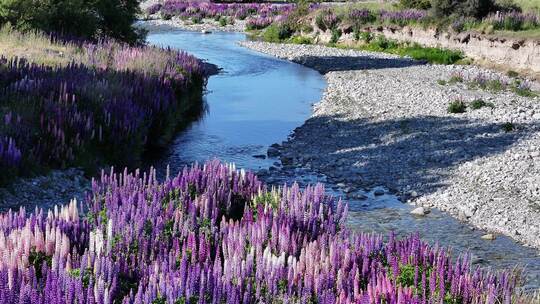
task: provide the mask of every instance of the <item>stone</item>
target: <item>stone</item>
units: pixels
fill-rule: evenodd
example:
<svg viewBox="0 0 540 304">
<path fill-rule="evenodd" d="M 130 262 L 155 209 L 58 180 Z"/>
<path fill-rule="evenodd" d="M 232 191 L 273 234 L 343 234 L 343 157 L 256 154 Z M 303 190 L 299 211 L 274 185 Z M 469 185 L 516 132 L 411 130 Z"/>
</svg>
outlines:
<svg viewBox="0 0 540 304">
<path fill-rule="evenodd" d="M 429 212 L 426 208 L 422 207 L 418 207 L 414 209 L 410 212 L 413 215 L 419 216 L 423 216 L 429 213 Z"/>
<path fill-rule="evenodd" d="M 385 194 L 385 191 L 381 189 L 377 189 L 372 193 L 376 196 L 380 196 Z"/>
<path fill-rule="evenodd" d="M 277 148 L 273 147 L 269 147 L 271 148 L 268 148 L 267 152 L 267 156 L 270 157 L 276 157 L 280 156 L 281 153 L 280 152 Z"/>
<path fill-rule="evenodd" d="M 496 238 L 494 234 L 490 233 L 484 235 L 483 236 L 482 234 L 481 239 L 488 240 L 495 240 Z"/>
</svg>

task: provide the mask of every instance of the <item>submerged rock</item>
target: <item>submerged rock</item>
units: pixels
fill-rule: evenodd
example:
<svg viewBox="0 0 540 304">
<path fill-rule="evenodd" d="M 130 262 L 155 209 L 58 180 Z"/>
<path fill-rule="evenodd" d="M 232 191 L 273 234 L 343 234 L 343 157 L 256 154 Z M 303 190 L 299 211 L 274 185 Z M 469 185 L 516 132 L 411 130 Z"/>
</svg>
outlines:
<svg viewBox="0 0 540 304">
<path fill-rule="evenodd" d="M 414 209 L 410 212 L 410 213 L 417 216 L 423 216 L 429 213 L 430 212 L 429 209 L 427 209 L 423 207 L 418 207 Z"/>
<path fill-rule="evenodd" d="M 493 234 L 491 233 L 487 233 L 489 234 L 486 234 L 480 237 L 483 239 L 486 240 L 495 240 L 496 238 L 497 237 Z"/>
</svg>

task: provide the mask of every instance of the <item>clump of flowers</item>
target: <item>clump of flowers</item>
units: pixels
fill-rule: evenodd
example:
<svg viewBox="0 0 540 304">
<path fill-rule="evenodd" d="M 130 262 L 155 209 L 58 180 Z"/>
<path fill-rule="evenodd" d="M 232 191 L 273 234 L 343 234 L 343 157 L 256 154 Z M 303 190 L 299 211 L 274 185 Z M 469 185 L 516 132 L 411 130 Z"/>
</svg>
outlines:
<svg viewBox="0 0 540 304">
<path fill-rule="evenodd" d="M 4 119 L 0 126 L 0 171 L 7 172 L 16 167 L 23 173 L 30 173 L 37 168 L 65 167 L 75 165 L 91 169 L 104 163 L 136 166 L 143 150 L 159 142 L 181 117 L 181 111 L 192 101 L 185 98 L 187 91 L 203 85 L 204 69 L 199 60 L 183 52 L 150 47 L 133 47 L 109 41 L 103 41 L 98 43 L 66 44 L 67 48 L 81 50 L 73 53 L 72 62 L 66 65 L 49 66 L 29 62 L 22 58 L 0 58 L 0 114 Z"/>
<path fill-rule="evenodd" d="M 28 214 L 24 209 L 0 215 L 0 292 L 1 303 L 252 303 L 510 303 L 514 297 L 517 276 L 506 272 L 496 274 L 472 268 L 466 256 L 452 260 L 446 250 L 423 243 L 416 235 L 399 240 L 392 235 L 385 242 L 382 236 L 351 232 L 346 229 L 347 205 L 326 195 L 321 185 L 300 190 L 297 185 L 269 190 L 254 175 L 214 161 L 201 166 L 197 165 L 159 183 L 154 172 L 129 174 L 112 171 L 93 183 L 93 189 L 83 207 L 89 211 L 83 215 L 75 202 L 48 212 L 41 210 Z"/>
<path fill-rule="evenodd" d="M 375 21 L 376 20 L 376 16 L 375 15 L 371 10 L 367 9 L 351 9 L 346 16 L 346 20 L 352 25 L 354 29 L 359 30 L 361 26 Z"/>
<path fill-rule="evenodd" d="M 203 18 L 209 18 L 217 20 L 221 17 L 233 17 L 237 19 L 243 20 L 249 17 L 268 17 L 282 15 L 290 13 L 296 6 L 292 4 L 279 4 L 257 3 L 217 3 L 197 1 L 175 0 L 168 0 L 161 4 L 152 5 L 146 9 L 146 13 L 151 15 L 160 13 L 164 19 L 169 19 L 175 16 L 185 19 L 193 19 L 194 18 L 200 22 Z"/>
<path fill-rule="evenodd" d="M 246 22 L 246 29 L 249 30 L 256 30 L 263 29 L 267 27 L 273 23 L 274 19 L 275 18 L 269 17 L 259 17 L 255 18 L 249 18 Z"/>
<path fill-rule="evenodd" d="M 498 12 L 490 15 L 483 20 L 486 23 L 492 25 L 495 30 L 504 30 L 517 31 L 538 28 L 540 25 L 540 20 L 539 16 L 531 12 L 525 13 L 514 11 L 509 12 Z"/>
<path fill-rule="evenodd" d="M 408 10 L 395 11 L 379 10 L 379 18 L 381 22 L 385 22 L 400 25 L 402 26 L 413 23 L 419 23 L 427 18 L 427 12 L 423 10 L 407 9 Z"/>
<path fill-rule="evenodd" d="M 338 16 L 336 15 L 332 9 L 327 8 L 319 11 L 318 15 L 316 17 L 315 22 L 316 24 L 322 31 L 331 30 L 335 29 L 340 21 Z"/>
</svg>

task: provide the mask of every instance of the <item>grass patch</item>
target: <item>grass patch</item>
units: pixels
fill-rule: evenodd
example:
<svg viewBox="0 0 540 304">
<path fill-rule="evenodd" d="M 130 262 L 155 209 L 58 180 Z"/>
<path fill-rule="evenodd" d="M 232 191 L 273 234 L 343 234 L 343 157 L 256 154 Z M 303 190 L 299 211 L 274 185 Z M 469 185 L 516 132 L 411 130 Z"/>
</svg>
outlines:
<svg viewBox="0 0 540 304">
<path fill-rule="evenodd" d="M 510 69 L 507 73 L 507 76 L 514 78 L 519 77 L 519 73 L 515 71 L 511 70 Z"/>
<path fill-rule="evenodd" d="M 455 114 L 462 113 L 466 112 L 466 109 L 467 107 L 464 101 L 460 99 L 456 99 L 450 103 L 447 110 L 449 114 L 450 113 Z"/>
<path fill-rule="evenodd" d="M 443 86 L 447 85 L 447 81 L 442 79 L 441 79 L 437 80 L 437 82 L 438 84 Z"/>
<path fill-rule="evenodd" d="M 472 101 L 470 105 L 471 108 L 476 110 L 485 107 L 489 107 L 494 108 L 494 107 L 493 103 L 489 102 L 485 102 L 484 100 L 480 99 L 476 99 Z"/>
<path fill-rule="evenodd" d="M 378 36 L 378 37 L 358 47 L 363 50 L 382 52 L 390 53 L 410 57 L 416 60 L 423 60 L 430 63 L 441 64 L 452 64 L 464 58 L 463 54 L 460 52 L 447 49 L 428 47 L 424 47 L 415 43 L 402 43 L 394 40 L 388 39 L 383 36 Z"/>
<path fill-rule="evenodd" d="M 276 43 L 281 42 L 291 37 L 292 33 L 292 30 L 286 25 L 276 24 L 272 24 L 265 29 L 262 34 L 263 41 Z"/>
<path fill-rule="evenodd" d="M 510 122 L 507 122 L 502 125 L 502 129 L 506 132 L 511 132 L 515 130 L 516 128 L 514 124 Z"/>
<path fill-rule="evenodd" d="M 313 44 L 313 39 L 309 37 L 301 36 L 294 36 L 289 39 L 290 44 L 291 43 L 296 44 Z"/>
</svg>

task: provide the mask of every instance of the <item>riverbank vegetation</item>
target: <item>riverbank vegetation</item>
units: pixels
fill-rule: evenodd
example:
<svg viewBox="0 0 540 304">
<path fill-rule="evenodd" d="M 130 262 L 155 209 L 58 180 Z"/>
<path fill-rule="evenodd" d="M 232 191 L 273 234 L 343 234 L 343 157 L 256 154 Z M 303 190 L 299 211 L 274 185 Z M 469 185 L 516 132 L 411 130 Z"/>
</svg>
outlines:
<svg viewBox="0 0 540 304">
<path fill-rule="evenodd" d="M 519 32 L 522 37 L 538 38 L 536 34 L 540 31 L 540 12 L 532 6 L 524 5 L 527 10 L 509 0 L 500 1 L 488 0 L 402 0 L 390 8 L 387 4 L 374 6 L 358 3 L 338 5 L 308 3 L 304 1 L 293 4 L 242 3 L 228 4 L 205 2 L 189 2 L 182 0 L 169 0 L 152 6 L 146 12 L 151 15 L 158 13 L 164 18 L 168 19 L 176 16 L 185 20 L 190 19 L 199 22 L 205 18 L 220 18 L 224 16 L 247 20 L 247 30 L 260 30 L 276 23 L 301 23 L 303 35 L 309 34 L 318 29 L 323 32 L 340 30 L 344 32 L 350 31 L 361 32 L 367 27 L 390 26 L 436 27 L 445 31 L 460 32 L 473 30 L 487 34 L 493 34 L 509 32 Z"/>
<path fill-rule="evenodd" d="M 428 245 L 415 236 L 399 239 L 391 235 L 387 240 L 377 235 L 351 233 L 346 227 L 347 205 L 326 196 L 322 186 L 310 187 L 302 191 L 296 185 L 270 191 L 251 173 L 241 172 L 215 161 L 201 166 L 196 166 L 162 182 L 157 182 L 154 171 L 147 175 L 110 173 L 102 175 L 85 203 L 90 211 L 83 217 L 75 202 L 51 213 L 40 211 L 30 214 L 23 212 L 0 215 L 0 251 L 7 253 L 0 257 L 0 303 L 11 303 L 296 303 L 516 303 L 520 301 L 517 291 L 518 274 L 508 272 L 492 273 L 472 268 L 466 255 L 453 260 L 446 250 Z"/>
<path fill-rule="evenodd" d="M 80 39 L 89 39 L 94 40 L 102 38 L 110 38 L 131 43 L 139 43 L 144 41 L 144 33 L 132 26 L 140 12 L 139 0 L 95 0 L 91 1 L 77 0 L 42 0 L 38 1 L 26 0 L 0 0 L 0 25 L 9 23 L 15 28 L 22 31 L 33 30 L 38 30 L 49 33 L 55 33 L 64 37 Z"/>
<path fill-rule="evenodd" d="M 23 33 L 5 25 L 0 32 L 0 99 L 1 103 L 0 114 L 0 169 L 3 173 L 1 183 L 6 182 L 17 176 L 38 174 L 52 168 L 81 167 L 92 172 L 104 165 L 139 166 L 141 154 L 151 147 L 161 145 L 169 139 L 178 125 L 187 119 L 186 114 L 195 107 L 200 107 L 205 71 L 199 60 L 182 52 L 143 46 L 131 46 L 108 39 L 97 42 L 68 41 L 33 30 Z"/>
</svg>

